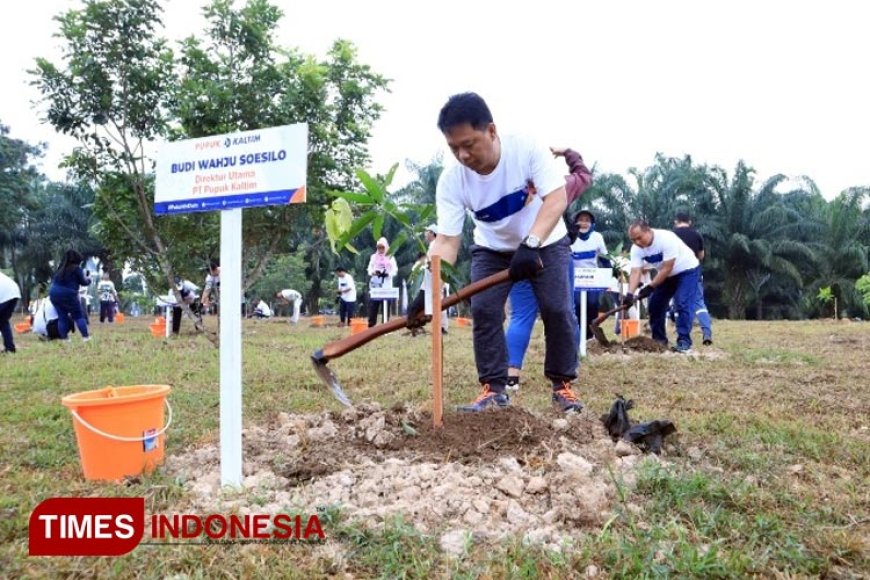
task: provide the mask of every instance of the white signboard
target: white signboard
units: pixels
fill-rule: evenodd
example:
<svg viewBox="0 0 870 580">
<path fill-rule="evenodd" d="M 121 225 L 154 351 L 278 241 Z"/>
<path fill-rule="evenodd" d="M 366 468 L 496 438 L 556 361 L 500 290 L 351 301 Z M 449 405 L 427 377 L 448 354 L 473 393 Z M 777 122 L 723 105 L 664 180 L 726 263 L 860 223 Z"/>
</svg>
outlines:
<svg viewBox="0 0 870 580">
<path fill-rule="evenodd" d="M 608 268 L 574 268 L 574 288 L 580 290 L 605 290 L 609 288 L 613 281 L 612 269 Z"/>
<path fill-rule="evenodd" d="M 394 299 L 398 299 L 399 295 L 399 288 L 395 287 L 390 287 L 388 288 L 370 288 L 370 298 L 375 300 Z"/>
<path fill-rule="evenodd" d="M 191 212 L 236 209 L 251 207 L 306 202 L 307 141 L 308 128 L 306 123 L 297 124 L 165 143 L 158 154 L 156 173 L 155 212 L 159 214 L 187 213 Z"/>
</svg>

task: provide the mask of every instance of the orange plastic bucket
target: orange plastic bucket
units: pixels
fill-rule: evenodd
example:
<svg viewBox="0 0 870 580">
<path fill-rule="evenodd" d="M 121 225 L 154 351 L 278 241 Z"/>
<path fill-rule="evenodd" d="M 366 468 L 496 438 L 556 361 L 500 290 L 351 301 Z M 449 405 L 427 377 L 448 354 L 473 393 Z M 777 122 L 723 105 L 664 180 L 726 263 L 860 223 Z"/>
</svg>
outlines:
<svg viewBox="0 0 870 580">
<path fill-rule="evenodd" d="M 166 334 L 166 325 L 161 325 L 151 324 L 149 328 L 153 337 L 158 338 L 164 338 Z"/>
<path fill-rule="evenodd" d="M 368 327 L 368 320 L 361 318 L 355 318 L 351 320 L 350 326 L 351 330 L 351 334 L 357 334 L 365 331 Z"/>
<path fill-rule="evenodd" d="M 317 327 L 321 327 L 324 326 L 325 321 L 325 317 L 322 315 L 316 315 L 311 317 L 311 326 Z"/>
<path fill-rule="evenodd" d="M 17 323 L 13 326 L 16 332 L 21 334 L 30 331 L 31 327 L 29 320 L 25 322 Z"/>
<path fill-rule="evenodd" d="M 119 324 L 123 324 L 125 321 L 125 317 L 123 313 L 118 312 L 114 317 L 114 321 Z"/>
<path fill-rule="evenodd" d="M 620 322 L 621 326 L 621 330 L 623 338 L 627 339 L 641 335 L 640 334 L 640 320 L 634 319 L 627 319 Z"/>
<path fill-rule="evenodd" d="M 472 319 L 468 318 L 461 317 L 457 317 L 455 320 L 458 326 L 461 326 L 466 327 L 471 326 L 472 322 Z"/>
<path fill-rule="evenodd" d="M 84 477 L 89 480 L 115 481 L 149 472 L 163 462 L 165 433 L 172 421 L 172 411 L 166 398 L 171 389 L 169 385 L 140 385 L 120 387 L 106 387 L 102 389 L 82 392 L 62 397 L 62 404 L 71 411 Z M 164 404 L 168 412 L 165 417 Z"/>
</svg>

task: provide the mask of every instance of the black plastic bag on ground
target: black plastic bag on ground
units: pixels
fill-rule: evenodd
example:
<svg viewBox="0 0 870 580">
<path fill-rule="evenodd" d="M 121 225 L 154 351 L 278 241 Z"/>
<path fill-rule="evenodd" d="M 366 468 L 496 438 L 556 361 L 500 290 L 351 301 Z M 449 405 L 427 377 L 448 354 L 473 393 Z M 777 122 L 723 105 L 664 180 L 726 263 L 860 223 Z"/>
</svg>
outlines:
<svg viewBox="0 0 870 580">
<path fill-rule="evenodd" d="M 655 420 L 653 421 L 633 426 L 624 434 L 624 439 L 639 446 L 644 450 L 656 454 L 660 454 L 664 436 L 676 433 L 676 428 L 670 420 Z"/>
<path fill-rule="evenodd" d="M 656 420 L 645 423 L 633 425 L 628 415 L 628 411 L 634 407 L 633 399 L 626 401 L 622 395 L 618 395 L 608 414 L 601 416 L 601 420 L 614 442 L 621 438 L 640 447 L 643 451 L 660 454 L 664 437 L 677 431 L 673 423 L 668 420 Z"/>
<path fill-rule="evenodd" d="M 621 438 L 631 427 L 631 423 L 628 414 L 628 410 L 633 408 L 633 400 L 626 401 L 622 395 L 617 395 L 617 399 L 613 404 L 608 414 L 602 415 L 601 420 L 614 442 Z"/>
</svg>

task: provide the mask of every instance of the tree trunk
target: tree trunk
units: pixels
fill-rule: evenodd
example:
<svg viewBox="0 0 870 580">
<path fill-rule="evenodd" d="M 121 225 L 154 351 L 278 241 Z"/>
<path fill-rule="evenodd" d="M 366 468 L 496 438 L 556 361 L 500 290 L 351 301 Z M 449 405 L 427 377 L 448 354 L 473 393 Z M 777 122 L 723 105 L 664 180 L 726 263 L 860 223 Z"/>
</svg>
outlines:
<svg viewBox="0 0 870 580">
<path fill-rule="evenodd" d="M 726 281 L 724 295 L 728 303 L 728 313 L 729 319 L 736 320 L 744 320 L 746 315 L 746 309 L 747 303 L 746 292 L 747 288 L 744 281 L 734 276 L 726 276 Z"/>
</svg>

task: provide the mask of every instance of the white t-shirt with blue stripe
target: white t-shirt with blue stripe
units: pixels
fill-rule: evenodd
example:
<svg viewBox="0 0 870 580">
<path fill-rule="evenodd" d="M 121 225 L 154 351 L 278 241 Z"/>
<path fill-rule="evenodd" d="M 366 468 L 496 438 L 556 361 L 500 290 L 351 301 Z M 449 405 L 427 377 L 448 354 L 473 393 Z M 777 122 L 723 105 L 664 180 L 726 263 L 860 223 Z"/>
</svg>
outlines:
<svg viewBox="0 0 870 580">
<path fill-rule="evenodd" d="M 673 259 L 675 260 L 674 266 L 670 276 L 674 276 L 699 266 L 699 262 L 693 251 L 675 234 L 668 230 L 652 228 L 654 236 L 650 247 L 642 248 L 636 245 L 632 245 L 630 254 L 631 258 L 631 268 L 641 268 L 648 266 L 659 269 L 663 262 Z"/>
<path fill-rule="evenodd" d="M 608 254 L 602 234 L 596 231 L 590 234 L 587 240 L 582 240 L 579 236 L 571 246 L 571 250 L 575 268 L 598 268 L 597 257 L 604 257 Z"/>
<path fill-rule="evenodd" d="M 444 170 L 439 179 L 436 192 L 439 233 L 449 236 L 461 235 L 467 212 L 471 212 L 475 224 L 474 243 L 498 251 L 515 251 L 528 234 L 543 204 L 542 198 L 566 184 L 562 169 L 558 166 L 546 147 L 539 146 L 528 138 L 515 135 L 500 136 L 501 153 L 498 165 L 489 175 L 481 175 L 457 163 Z M 542 242 L 544 246 L 557 242 L 568 232 L 560 219 L 548 238 Z M 528 196 L 530 182 L 535 185 L 536 194 Z"/>
</svg>

